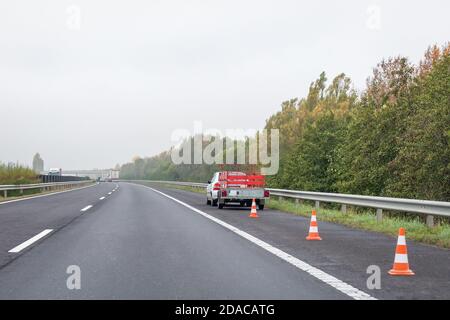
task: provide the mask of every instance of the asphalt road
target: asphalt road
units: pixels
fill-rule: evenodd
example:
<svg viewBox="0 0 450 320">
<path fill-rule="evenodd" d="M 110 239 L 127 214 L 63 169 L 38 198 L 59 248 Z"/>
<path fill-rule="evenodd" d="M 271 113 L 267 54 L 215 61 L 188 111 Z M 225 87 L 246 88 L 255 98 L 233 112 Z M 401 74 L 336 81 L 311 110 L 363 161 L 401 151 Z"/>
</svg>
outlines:
<svg viewBox="0 0 450 320">
<path fill-rule="evenodd" d="M 259 219 L 248 219 L 248 211 L 239 208 L 220 210 L 206 206 L 203 195 L 177 190 L 160 190 L 184 203 L 178 202 L 144 186 L 119 182 L 117 190 L 109 194 L 116 187 L 116 183 L 103 183 L 92 187 L 44 197 L 0 205 L 0 299 L 352 299 L 351 294 L 336 289 L 336 283 L 349 285 L 379 299 L 435 298 L 450 299 L 450 255 L 448 250 L 408 242 L 410 263 L 417 276 L 405 278 L 393 277 L 386 274 L 392 264 L 396 239 L 378 234 L 354 230 L 335 224 L 319 222 L 319 230 L 324 241 L 308 243 L 305 239 L 309 221 L 304 218 L 271 210 L 261 211 Z M 381 290 L 371 290 L 366 287 L 366 267 L 375 264 L 381 268 Z M 66 284 L 69 275 L 65 271 L 72 265 L 80 266 L 81 274 L 81 289 L 69 290 Z M 17 253 L 7 252 L 46 229 L 53 229 L 49 234 Z M 291 258 L 315 269 L 309 273 L 286 261 Z M 278 256 L 280 252 L 287 255 L 284 260 Z"/>
</svg>

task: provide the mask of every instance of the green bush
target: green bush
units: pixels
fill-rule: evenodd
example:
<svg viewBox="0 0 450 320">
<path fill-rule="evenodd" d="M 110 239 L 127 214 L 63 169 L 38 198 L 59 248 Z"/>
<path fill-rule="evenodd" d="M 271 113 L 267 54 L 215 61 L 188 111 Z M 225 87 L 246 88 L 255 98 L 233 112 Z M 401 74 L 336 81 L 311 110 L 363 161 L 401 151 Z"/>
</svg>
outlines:
<svg viewBox="0 0 450 320">
<path fill-rule="evenodd" d="M 0 185 L 24 184 L 36 183 L 40 182 L 39 181 L 38 175 L 31 169 L 18 164 L 6 164 L 0 163 Z"/>
</svg>

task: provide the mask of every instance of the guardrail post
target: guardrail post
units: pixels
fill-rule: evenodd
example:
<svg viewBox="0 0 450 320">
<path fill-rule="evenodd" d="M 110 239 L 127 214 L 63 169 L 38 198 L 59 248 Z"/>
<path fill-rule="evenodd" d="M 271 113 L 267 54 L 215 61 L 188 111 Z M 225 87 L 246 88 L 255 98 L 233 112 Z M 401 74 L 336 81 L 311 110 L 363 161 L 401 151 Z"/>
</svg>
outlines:
<svg viewBox="0 0 450 320">
<path fill-rule="evenodd" d="M 295 204 L 298 205 L 300 204 L 300 202 L 298 198 L 295 198 Z"/>
<path fill-rule="evenodd" d="M 427 226 L 431 228 L 434 227 L 434 216 L 432 215 L 427 215 L 426 218 L 426 222 Z"/>
<path fill-rule="evenodd" d="M 341 207 L 341 212 L 345 214 L 347 213 L 347 208 L 346 204 L 342 204 Z"/>
<path fill-rule="evenodd" d="M 280 195 L 278 198 L 278 201 L 282 201 L 283 199 L 282 195 L 281 197 Z"/>
<path fill-rule="evenodd" d="M 382 213 L 382 209 L 377 209 L 376 214 L 376 218 L 377 222 L 381 222 L 382 220 L 383 215 Z"/>
<path fill-rule="evenodd" d="M 7 190 L 4 190 L 4 197 L 6 200 L 7 196 Z"/>
<path fill-rule="evenodd" d="M 24 190 L 21 188 L 20 190 L 20 194 L 23 195 Z"/>
<path fill-rule="evenodd" d="M 315 208 L 318 210 L 320 207 L 320 201 L 315 201 Z"/>
</svg>

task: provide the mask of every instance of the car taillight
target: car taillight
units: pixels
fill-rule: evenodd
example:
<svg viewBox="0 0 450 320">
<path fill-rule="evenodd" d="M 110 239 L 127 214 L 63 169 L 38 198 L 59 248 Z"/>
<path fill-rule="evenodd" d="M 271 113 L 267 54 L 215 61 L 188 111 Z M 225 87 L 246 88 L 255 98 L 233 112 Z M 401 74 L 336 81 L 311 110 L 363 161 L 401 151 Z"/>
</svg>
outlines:
<svg viewBox="0 0 450 320">
<path fill-rule="evenodd" d="M 270 192 L 267 190 L 265 190 L 264 193 L 264 197 L 269 197 L 270 196 Z"/>
<path fill-rule="evenodd" d="M 227 195 L 227 190 L 222 190 L 222 197 L 226 197 Z"/>
<path fill-rule="evenodd" d="M 220 182 L 219 184 L 218 182 L 213 185 L 213 190 L 215 191 L 220 190 Z"/>
</svg>

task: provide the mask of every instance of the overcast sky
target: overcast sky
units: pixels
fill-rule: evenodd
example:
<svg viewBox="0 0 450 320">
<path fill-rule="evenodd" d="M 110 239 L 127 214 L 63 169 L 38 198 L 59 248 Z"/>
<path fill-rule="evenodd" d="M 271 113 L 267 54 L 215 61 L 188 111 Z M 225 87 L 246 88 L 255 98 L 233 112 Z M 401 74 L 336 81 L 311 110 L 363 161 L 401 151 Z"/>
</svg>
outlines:
<svg viewBox="0 0 450 320">
<path fill-rule="evenodd" d="M 310 83 L 324 70 L 330 78 L 343 71 L 351 77 L 357 89 L 362 90 L 370 71 L 382 58 L 402 54 L 417 62 L 428 45 L 450 40 L 450 0 L 410 1 L 344 1 L 247 1 L 241 0 L 165 1 L 28 0 L 0 1 L 0 124 L 1 130 L 0 161 L 30 165 L 35 152 L 40 152 L 47 167 L 61 167 L 65 169 L 107 168 L 130 160 L 134 155 L 147 156 L 156 154 L 172 146 L 171 133 L 176 129 L 184 128 L 192 131 L 195 119 L 202 121 L 205 128 L 261 128 L 269 116 L 280 109 L 280 103 L 290 98 L 305 96 Z"/>
</svg>

